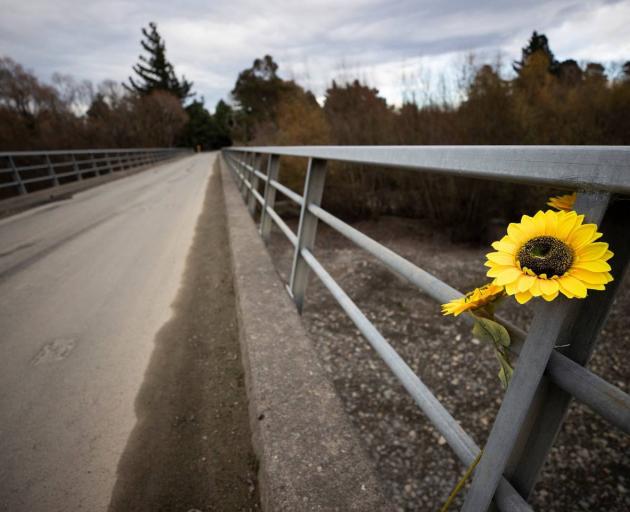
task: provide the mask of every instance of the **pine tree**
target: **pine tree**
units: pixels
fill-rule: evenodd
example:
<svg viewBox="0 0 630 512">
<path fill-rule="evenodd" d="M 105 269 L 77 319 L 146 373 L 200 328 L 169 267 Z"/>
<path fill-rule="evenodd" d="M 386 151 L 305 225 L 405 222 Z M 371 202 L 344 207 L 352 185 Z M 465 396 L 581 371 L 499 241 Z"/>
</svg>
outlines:
<svg viewBox="0 0 630 512">
<path fill-rule="evenodd" d="M 522 57 L 520 61 L 515 61 L 513 64 L 513 69 L 519 74 L 531 56 L 535 54 L 541 53 L 545 55 L 549 62 L 549 70 L 552 74 L 556 72 L 559 64 L 549 46 L 547 37 L 543 34 L 539 34 L 535 31 L 534 31 L 526 47 L 522 48 Z"/>
<path fill-rule="evenodd" d="M 150 21 L 149 26 L 150 32 L 145 28 L 141 29 L 145 39 L 140 43 L 149 56 L 140 55 L 138 63 L 132 69 L 139 76 L 135 80 L 129 76 L 129 84 L 123 84 L 126 89 L 143 95 L 147 95 L 156 90 L 165 91 L 175 96 L 182 101 L 194 95 L 191 91 L 193 83 L 188 81 L 182 76 L 181 83 L 175 74 L 173 66 L 166 58 L 166 50 L 164 41 L 158 32 L 156 23 Z"/>
</svg>

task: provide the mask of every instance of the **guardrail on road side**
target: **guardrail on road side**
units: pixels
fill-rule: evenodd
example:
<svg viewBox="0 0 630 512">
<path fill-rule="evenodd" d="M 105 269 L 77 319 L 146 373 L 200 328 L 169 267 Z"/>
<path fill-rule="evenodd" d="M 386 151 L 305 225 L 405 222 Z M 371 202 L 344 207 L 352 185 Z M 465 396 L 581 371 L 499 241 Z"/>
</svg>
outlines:
<svg viewBox="0 0 630 512">
<path fill-rule="evenodd" d="M 381 263 L 419 288 L 439 303 L 445 303 L 463 294 L 321 208 L 327 160 L 406 169 L 413 171 L 553 186 L 579 191 L 575 209 L 586 215 L 587 221 L 599 224 L 615 253 L 612 263 L 615 280 L 603 291 L 585 301 L 570 301 L 559 307 L 541 307 L 537 309 L 530 331 L 526 333 L 502 320 L 512 335 L 514 354 L 522 354 L 493 426 L 464 505 L 464 511 L 477 512 L 490 508 L 493 499 L 503 512 L 532 510 L 527 500 L 563 421 L 571 398 L 576 398 L 626 434 L 630 433 L 630 396 L 585 368 L 630 259 L 630 242 L 627 229 L 630 211 L 630 182 L 630 147 L 444 146 L 426 147 L 344 146 L 242 147 L 223 150 L 223 156 L 236 180 L 252 215 L 260 211 L 259 233 L 267 241 L 273 221 L 295 248 L 288 290 L 300 312 L 306 291 L 308 271 L 314 272 L 403 385 L 463 463 L 469 465 L 480 452 L 480 448 L 386 340 L 314 256 L 313 249 L 318 221 L 322 221 L 377 258 Z M 302 196 L 279 182 L 280 156 L 294 156 L 308 158 L 308 167 Z M 298 230 L 295 234 L 274 209 L 276 191 L 301 207 Z M 553 349 L 560 334 L 571 342 L 569 347 Z M 551 355 L 541 357 L 535 346 L 547 347 Z"/>
<path fill-rule="evenodd" d="M 191 149 L 173 148 L 142 148 L 140 149 L 94 149 L 80 150 L 0 152 L 0 200 L 52 187 L 155 163 L 191 152 Z"/>
</svg>

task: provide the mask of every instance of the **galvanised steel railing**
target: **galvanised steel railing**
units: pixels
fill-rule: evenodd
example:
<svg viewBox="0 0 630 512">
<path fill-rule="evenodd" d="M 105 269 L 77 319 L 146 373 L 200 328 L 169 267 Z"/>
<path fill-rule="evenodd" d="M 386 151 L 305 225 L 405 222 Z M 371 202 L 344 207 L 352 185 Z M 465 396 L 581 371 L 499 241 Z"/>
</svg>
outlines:
<svg viewBox="0 0 630 512">
<path fill-rule="evenodd" d="M 94 149 L 80 150 L 0 152 L 0 198 L 7 198 L 59 185 L 155 163 L 192 151 L 188 149 L 174 148 L 143 148 L 141 149 Z"/>
<path fill-rule="evenodd" d="M 611 262 L 614 281 L 586 300 L 561 299 L 535 306 L 535 316 L 527 333 L 503 320 L 513 339 L 512 349 L 518 363 L 492 428 L 463 507 L 466 512 L 486 511 L 494 501 L 503 512 L 532 510 L 527 502 L 542 466 L 560 428 L 572 396 L 628 435 L 630 432 L 630 396 L 585 368 L 630 260 L 630 200 L 630 147 L 538 147 L 532 146 L 456 147 L 372 147 L 307 146 L 303 147 L 246 147 L 223 150 L 223 155 L 253 215 L 260 209 L 260 235 L 267 242 L 273 221 L 295 248 L 288 290 L 298 309 L 302 309 L 309 270 L 314 272 L 403 385 L 463 463 L 469 465 L 481 451 L 479 447 L 385 339 L 312 254 L 318 222 L 322 221 L 375 257 L 388 268 L 422 290 L 440 304 L 461 296 L 460 292 L 321 208 L 327 160 L 406 169 L 414 171 L 552 186 L 579 191 L 575 209 L 586 216 L 586 221 L 597 223 L 616 255 Z M 308 165 L 303 194 L 299 195 L 278 181 L 280 156 L 308 157 Z M 301 207 L 297 233 L 293 232 L 274 209 L 277 191 Z"/>
</svg>

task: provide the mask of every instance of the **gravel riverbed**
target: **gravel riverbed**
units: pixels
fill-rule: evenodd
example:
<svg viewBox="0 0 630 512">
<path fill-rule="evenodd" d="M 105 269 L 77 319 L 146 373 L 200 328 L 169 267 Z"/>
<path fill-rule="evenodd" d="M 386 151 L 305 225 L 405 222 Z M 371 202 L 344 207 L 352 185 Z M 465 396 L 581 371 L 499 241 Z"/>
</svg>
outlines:
<svg viewBox="0 0 630 512">
<path fill-rule="evenodd" d="M 323 286 L 313 276 L 310 281 L 303 316 L 303 321 L 321 360 L 343 402 L 345 409 L 359 432 L 366 450 L 373 457 L 386 491 L 399 511 L 437 511 L 465 469 L 454 456 L 450 449 Z M 497 363 L 491 349 L 471 337 L 469 325 L 441 316 L 439 306 L 421 292 L 395 276 L 369 255 L 335 232 L 320 223 L 316 248 L 317 258 L 480 446 L 484 444 L 501 401 L 503 392 L 497 377 Z M 630 509 L 630 438 L 574 401 L 531 500 L 535 509 L 553 512 L 590 511 L 624 512 Z M 467 290 L 486 281 L 483 263 L 488 247 L 457 245 L 417 220 L 384 217 L 376 221 L 363 221 L 353 226 L 460 290 Z M 627 391 L 630 332 L 630 279 L 626 279 L 589 366 L 594 372 Z M 292 258 L 292 248 L 281 233 L 274 231 L 269 247 L 281 277 L 286 281 Z M 530 306 L 518 306 L 511 298 L 499 307 L 502 314 L 525 329 L 532 317 Z M 459 497 L 452 510 L 458 510 L 462 503 Z M 295 220 L 289 222 L 295 231 Z"/>
</svg>

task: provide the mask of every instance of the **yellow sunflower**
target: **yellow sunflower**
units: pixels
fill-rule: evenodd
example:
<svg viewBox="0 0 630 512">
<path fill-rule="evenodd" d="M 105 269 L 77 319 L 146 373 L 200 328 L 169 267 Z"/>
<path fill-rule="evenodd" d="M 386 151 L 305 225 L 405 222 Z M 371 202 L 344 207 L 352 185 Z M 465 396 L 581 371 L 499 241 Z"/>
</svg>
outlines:
<svg viewBox="0 0 630 512">
<path fill-rule="evenodd" d="M 548 199 L 547 205 L 558 210 L 563 211 L 569 211 L 573 210 L 574 204 L 578 193 L 574 193 L 565 195 L 557 196 L 552 197 Z"/>
<path fill-rule="evenodd" d="M 560 292 L 569 298 L 585 298 L 588 289 L 603 290 L 606 284 L 613 280 L 610 266 L 607 262 L 613 255 L 607 243 L 596 242 L 602 235 L 595 224 L 583 224 L 584 216 L 572 211 L 568 212 L 564 211 L 557 212 L 549 210 L 537 212 L 533 217 L 524 215 L 519 223 L 512 223 L 508 226 L 507 235 L 491 245 L 497 252 L 487 253 L 488 276 L 494 278 L 494 285 L 505 287 L 506 294 L 513 295 L 521 305 L 534 297 L 542 296 L 545 300 L 550 301 L 557 297 Z"/>
<path fill-rule="evenodd" d="M 498 286 L 490 282 L 489 284 L 476 288 L 462 297 L 451 301 L 442 305 L 442 311 L 443 315 L 451 314 L 456 316 L 468 310 L 476 310 L 492 302 L 504 294 L 503 286 Z"/>
</svg>

